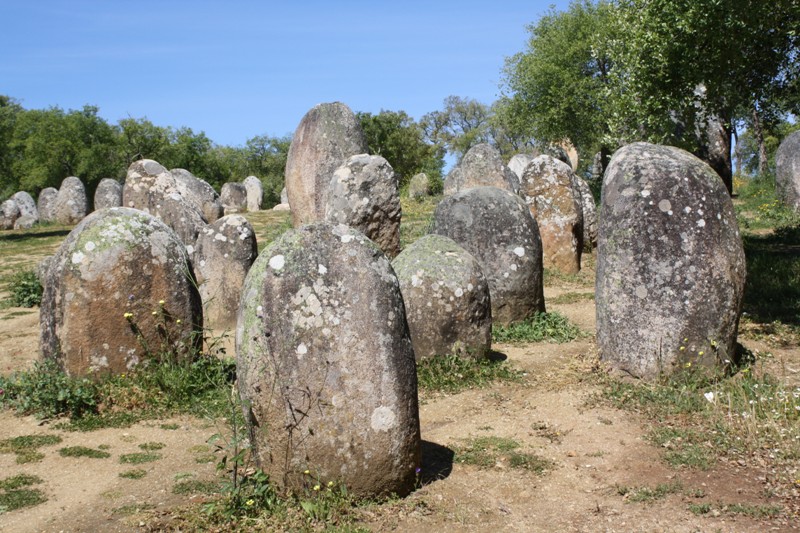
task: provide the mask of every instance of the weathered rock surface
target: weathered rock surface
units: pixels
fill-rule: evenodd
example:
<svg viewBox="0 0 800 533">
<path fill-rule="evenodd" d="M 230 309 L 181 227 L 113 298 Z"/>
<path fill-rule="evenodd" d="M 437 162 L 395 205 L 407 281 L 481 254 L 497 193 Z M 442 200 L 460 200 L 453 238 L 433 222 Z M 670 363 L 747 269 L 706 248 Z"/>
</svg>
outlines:
<svg viewBox="0 0 800 533">
<path fill-rule="evenodd" d="M 84 185 L 78 177 L 68 177 L 63 180 L 53 203 L 53 213 L 54 219 L 57 223 L 67 225 L 73 225 L 79 223 L 87 214 L 88 206 L 88 202 Z"/>
<path fill-rule="evenodd" d="M 532 155 L 528 154 L 516 154 L 509 160 L 508 167 L 517 177 L 521 184 L 521 182 L 523 173 L 528 164 L 532 162 L 537 156 Z"/>
<path fill-rule="evenodd" d="M 275 205 L 272 209 L 275 211 L 291 211 L 290 207 L 288 203 L 283 203 Z"/>
<path fill-rule="evenodd" d="M 280 203 L 283 204 L 287 204 L 287 206 L 289 202 L 288 197 L 288 193 L 286 187 L 283 187 L 281 191 L 280 198 Z"/>
<path fill-rule="evenodd" d="M 223 185 L 221 191 L 220 196 L 224 210 L 225 215 L 247 212 L 247 191 L 243 183 L 228 182 Z"/>
<path fill-rule="evenodd" d="M 249 176 L 242 182 L 246 190 L 247 200 L 247 211 L 252 212 L 261 210 L 263 199 L 263 186 L 261 180 L 255 176 Z"/>
<path fill-rule="evenodd" d="M 598 222 L 597 209 L 594 196 L 588 183 L 582 178 L 574 174 L 574 187 L 579 191 L 581 204 L 583 220 L 583 244 L 595 247 L 597 242 L 597 226 Z"/>
<path fill-rule="evenodd" d="M 10 198 L 0 204 L 0 229 L 5 230 L 13 229 L 16 221 L 20 215 L 20 211 L 19 206 L 13 198 Z"/>
<path fill-rule="evenodd" d="M 800 130 L 791 134 L 784 139 L 777 150 L 775 158 L 776 172 L 775 181 L 777 195 L 784 205 L 796 211 L 800 211 Z"/>
<path fill-rule="evenodd" d="M 335 170 L 343 164 L 347 158 L 353 155 L 367 153 L 368 147 L 359 121 L 349 107 L 340 102 L 320 104 L 311 109 L 302 119 L 293 137 L 288 154 L 285 175 L 287 194 L 295 227 L 308 223 L 324 219 L 330 181 Z"/>
<path fill-rule="evenodd" d="M 245 276 L 258 255 L 256 237 L 252 226 L 243 216 L 234 214 L 223 217 L 202 229 L 196 242 L 193 264 L 199 290 L 203 303 L 205 324 L 217 332 L 234 331 Z"/>
<path fill-rule="evenodd" d="M 20 217 L 26 217 L 31 218 L 35 221 L 39 221 L 39 212 L 36 203 L 30 194 L 24 191 L 16 192 L 11 198 L 16 201 L 20 211 Z"/>
<path fill-rule="evenodd" d="M 344 224 L 359 230 L 374 242 L 391 258 L 399 254 L 401 210 L 397 176 L 391 166 L 383 157 L 361 154 L 349 157 L 345 163 L 334 172 L 330 182 L 325 214 L 325 220 L 334 224 Z"/>
<path fill-rule="evenodd" d="M 673 372 L 689 364 L 711 367 L 733 357 L 745 279 L 745 259 L 732 203 L 724 183 L 710 167 L 692 155 L 676 148 L 636 142 L 618 150 L 610 162 L 604 177 L 598 242 L 596 290 L 597 340 L 601 358 L 635 376 L 650 379 Z"/>
<path fill-rule="evenodd" d="M 222 203 L 220 197 L 210 184 L 194 175 L 186 169 L 176 168 L 169 171 L 174 178 L 174 186 L 179 194 L 195 209 L 200 212 L 205 222 L 212 223 L 222 217 L 224 212 Z"/>
<path fill-rule="evenodd" d="M 94 196 L 94 208 L 97 210 L 113 207 L 122 207 L 122 186 L 117 180 L 109 178 L 104 178 L 99 183 Z"/>
<path fill-rule="evenodd" d="M 37 202 L 37 209 L 39 213 L 40 220 L 43 222 L 54 222 L 55 218 L 53 210 L 56 197 L 58 193 L 58 190 L 52 187 L 48 187 L 40 191 Z"/>
<path fill-rule="evenodd" d="M 444 195 L 450 195 L 465 189 L 484 186 L 492 186 L 508 190 L 514 193 L 518 193 L 520 184 L 516 174 L 506 167 L 498 150 L 489 144 L 484 143 L 472 146 L 462 159 L 448 174 L 444 182 Z"/>
<path fill-rule="evenodd" d="M 570 166 L 546 154 L 536 158 L 525 168 L 521 182 L 520 196 L 523 197 L 538 225 L 542 243 L 544 267 L 555 269 L 568 274 L 577 273 L 580 269 L 580 262 L 583 245 L 583 213 L 581 197 L 575 183 L 577 179 Z"/>
<path fill-rule="evenodd" d="M 159 220 L 145 212 L 124 208 L 112 208 L 96 212 L 83 220 L 68 236 L 51 261 L 47 270 L 40 316 L 41 349 L 43 357 L 56 360 L 69 375 L 80 376 L 102 373 L 124 373 L 161 349 L 175 350 L 179 356 L 186 356 L 199 338 L 198 334 L 202 326 L 202 311 L 185 248 L 175 233 Z"/>
<path fill-rule="evenodd" d="M 435 209 L 432 233 L 449 237 L 469 252 L 479 263 L 489 285 L 491 298 L 492 316 L 494 323 L 504 325 L 523 320 L 534 313 L 545 311 L 543 288 L 542 245 L 537 224 L 524 201 L 518 196 L 506 190 L 493 187 L 481 187 L 464 190 L 444 199 Z"/>
<path fill-rule="evenodd" d="M 399 280 L 415 355 L 417 360 L 430 357 L 453 354 L 463 357 L 483 358 L 490 348 L 492 319 L 489 286 L 477 260 L 449 237 L 429 234 L 415 241 L 394 259 L 392 265 Z"/>
<path fill-rule="evenodd" d="M 155 161 L 144 159 L 132 163 L 129 167 L 123 189 L 123 206 L 141 210 L 156 216 L 176 232 L 186 246 L 189 253 L 193 253 L 195 242 L 199 233 L 206 224 L 202 214 L 193 203 L 181 194 L 177 181 L 172 173 Z"/>
<path fill-rule="evenodd" d="M 29 215 L 18 217 L 14 223 L 14 229 L 30 229 L 34 227 L 38 221 L 37 219 Z"/>
<path fill-rule="evenodd" d="M 297 489 L 305 486 L 309 480 L 341 481 L 351 493 L 362 496 L 403 495 L 413 490 L 420 457 L 420 438 L 415 361 L 398 282 L 388 260 L 376 245 L 353 228 L 319 223 L 287 231 L 262 252 L 247 276 L 238 320 L 236 340 L 238 382 L 253 445 L 258 464 L 277 485 Z"/>
<path fill-rule="evenodd" d="M 429 179 L 426 173 L 420 173 L 413 176 L 410 180 L 408 186 L 408 196 L 413 199 L 419 199 L 427 197 L 431 195 Z"/>
</svg>

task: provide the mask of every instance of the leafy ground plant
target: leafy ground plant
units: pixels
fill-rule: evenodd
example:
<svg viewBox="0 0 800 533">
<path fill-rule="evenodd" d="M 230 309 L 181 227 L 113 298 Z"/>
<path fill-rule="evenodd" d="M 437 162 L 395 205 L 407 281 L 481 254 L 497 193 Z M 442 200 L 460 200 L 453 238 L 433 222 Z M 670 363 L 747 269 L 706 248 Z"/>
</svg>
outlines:
<svg viewBox="0 0 800 533">
<path fill-rule="evenodd" d="M 39 461 L 45 456 L 37 450 L 42 447 L 52 446 L 61 442 L 62 438 L 57 435 L 26 435 L 7 439 L 0 441 L 0 453 L 12 453 L 16 455 L 16 463 L 21 464 Z"/>
<path fill-rule="evenodd" d="M 146 470 L 142 469 L 132 469 L 119 473 L 119 477 L 127 479 L 133 479 L 135 480 L 143 478 L 147 474 Z"/>
<path fill-rule="evenodd" d="M 159 454 L 155 453 L 138 452 L 133 453 L 125 454 L 120 456 L 119 461 L 123 464 L 140 464 L 157 461 L 163 457 Z"/>
<path fill-rule="evenodd" d="M 24 270 L 13 275 L 10 280 L 8 286 L 10 294 L 11 305 L 17 307 L 33 307 L 41 304 L 43 290 L 42 286 L 33 270 Z"/>
<path fill-rule="evenodd" d="M 455 453 L 454 462 L 473 465 L 483 468 L 490 468 L 500 464 L 504 464 L 513 468 L 525 469 L 541 474 L 553 466 L 552 462 L 532 454 L 519 451 L 521 445 L 516 441 L 512 439 L 494 436 L 484 436 L 465 440 L 462 444 L 453 447 Z"/>
<path fill-rule="evenodd" d="M 0 480 L 0 514 L 17 510 L 26 507 L 38 505 L 48 500 L 40 490 L 27 488 L 33 485 L 42 483 L 42 479 L 38 477 L 24 474 L 21 474 Z"/>
<path fill-rule="evenodd" d="M 59 450 L 59 454 L 63 457 L 76 457 L 99 458 L 109 458 L 112 454 L 101 450 L 80 446 L 73 446 L 71 447 L 66 447 Z"/>
<path fill-rule="evenodd" d="M 490 358 L 479 359 L 463 358 L 456 355 L 426 358 L 417 363 L 417 371 L 420 390 L 424 393 L 443 393 L 454 394 L 470 388 L 485 387 L 496 381 L 518 381 L 522 379 L 522 373 L 512 368 L 506 361 Z"/>
<path fill-rule="evenodd" d="M 492 337 L 494 342 L 516 343 L 529 342 L 544 342 L 561 343 L 573 341 L 581 335 L 580 329 L 569 321 L 566 317 L 556 312 L 536 313 L 523 321 L 507 326 L 492 326 Z"/>
</svg>

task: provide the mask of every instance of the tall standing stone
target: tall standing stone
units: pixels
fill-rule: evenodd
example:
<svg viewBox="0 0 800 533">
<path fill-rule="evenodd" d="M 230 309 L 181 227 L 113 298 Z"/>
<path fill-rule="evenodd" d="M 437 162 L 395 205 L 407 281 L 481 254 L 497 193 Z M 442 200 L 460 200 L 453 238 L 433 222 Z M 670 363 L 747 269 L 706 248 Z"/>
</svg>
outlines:
<svg viewBox="0 0 800 533">
<path fill-rule="evenodd" d="M 573 183 L 575 187 L 579 192 L 582 210 L 583 220 L 583 241 L 584 245 L 596 246 L 597 240 L 597 226 L 598 222 L 597 209 L 594 196 L 588 183 L 581 177 L 573 174 L 574 178 Z"/>
<path fill-rule="evenodd" d="M 30 194 L 24 191 L 21 191 L 14 194 L 12 197 L 16 202 L 20 211 L 20 217 L 28 217 L 38 221 L 39 219 L 39 215 L 36 203 Z"/>
<path fill-rule="evenodd" d="M 224 183 L 221 190 L 220 197 L 224 210 L 225 215 L 247 212 L 248 199 L 247 190 L 244 184 L 234 182 Z"/>
<path fill-rule="evenodd" d="M 362 154 L 349 157 L 344 164 L 335 171 L 331 180 L 325 215 L 326 221 L 336 224 L 344 224 L 359 230 L 372 240 L 390 257 L 396 256 L 400 249 L 400 233 L 401 209 L 398 186 L 398 178 L 391 166 L 383 157 Z"/>
<path fill-rule="evenodd" d="M 518 196 L 506 190 L 493 187 L 478 187 L 464 190 L 444 199 L 435 209 L 432 233 L 443 235 L 452 239 L 471 254 L 479 263 L 489 283 L 493 322 L 504 325 L 523 320 L 534 313 L 545 311 L 543 288 L 542 245 L 537 224 L 524 201 Z"/>
<path fill-rule="evenodd" d="M 454 167 L 444 180 L 444 195 L 450 195 L 469 188 L 485 186 L 492 186 L 508 190 L 516 194 L 519 190 L 520 183 L 516 175 L 503 162 L 502 157 L 498 150 L 489 144 L 483 143 L 471 147 L 459 163 Z"/>
<path fill-rule="evenodd" d="M 184 358 L 200 338 L 199 333 L 202 326 L 202 310 L 184 246 L 175 233 L 159 220 L 145 212 L 124 208 L 110 208 L 89 215 L 69 234 L 51 261 L 47 269 L 40 315 L 41 347 L 43 358 L 55 360 L 71 376 L 126 373 L 149 356 L 155 356 L 163 350 L 173 351 Z"/>
<path fill-rule="evenodd" d="M 712 367 L 734 357 L 736 334 L 745 282 L 745 258 L 731 199 L 722 180 L 709 166 L 683 150 L 644 143 L 635 143 L 622 148 L 613 157 L 604 176 L 597 256 L 596 292 L 597 338 L 601 357 L 631 375 L 650 379 L 673 372 L 688 365 Z"/>
<path fill-rule="evenodd" d="M 175 187 L 181 196 L 195 209 L 201 213 L 205 222 L 212 223 L 222 217 L 224 213 L 223 206 L 219 196 L 213 188 L 205 181 L 197 177 L 187 170 L 179 168 L 169 170 L 174 179 Z"/>
<path fill-rule="evenodd" d="M 39 213 L 40 220 L 43 222 L 54 222 L 55 220 L 53 209 L 58 190 L 52 187 L 48 187 L 40 191 L 37 202 L 37 209 Z"/>
<path fill-rule="evenodd" d="M 206 326 L 218 332 L 235 329 L 242 288 L 247 273 L 258 255 L 256 237 L 252 226 L 243 216 L 234 214 L 223 217 L 202 229 L 196 242 L 193 264 L 201 297 L 203 302 L 205 322 Z"/>
<path fill-rule="evenodd" d="M 784 205 L 796 211 L 800 211 L 800 130 L 791 134 L 784 139 L 777 150 L 775 158 L 776 172 L 775 181 L 777 195 Z"/>
<path fill-rule="evenodd" d="M 576 177 L 570 166 L 546 154 L 536 158 L 525 168 L 521 182 L 520 194 L 524 199 L 537 223 L 541 237 L 543 253 L 543 264 L 545 268 L 552 268 L 565 273 L 577 273 L 580 269 L 580 262 L 583 245 L 583 211 L 581 198 L 575 184 Z"/>
<path fill-rule="evenodd" d="M 523 173 L 528 164 L 534 160 L 536 156 L 528 154 L 516 154 L 509 160 L 508 167 L 512 172 L 514 172 L 520 182 L 521 182 Z"/>
<path fill-rule="evenodd" d="M 94 196 L 94 208 L 97 210 L 113 207 L 122 207 L 122 186 L 117 180 L 109 178 L 104 178 L 99 183 Z"/>
<path fill-rule="evenodd" d="M 428 176 L 424 173 L 418 173 L 409 180 L 408 187 L 408 196 L 413 199 L 420 200 L 431 195 L 431 189 Z"/>
<path fill-rule="evenodd" d="M 387 258 L 374 243 L 352 228 L 321 223 L 287 231 L 265 249 L 253 265 L 245 282 L 236 335 L 238 383 L 256 461 L 277 485 L 297 490 L 312 483 L 342 482 L 352 494 L 369 497 L 408 493 L 414 488 L 420 457 L 420 438 L 415 361 L 398 281 Z"/>
<path fill-rule="evenodd" d="M 20 209 L 18 203 L 12 198 L 10 198 L 0 204 L 0 229 L 7 230 L 14 229 L 14 225 L 16 221 L 20 216 Z"/>
<path fill-rule="evenodd" d="M 320 104 L 311 109 L 303 118 L 294 134 L 287 158 L 285 176 L 288 199 L 292 214 L 294 227 L 324 219 L 330 181 L 335 170 L 344 163 L 347 158 L 353 155 L 367 153 L 368 147 L 360 123 L 348 106 L 339 102 Z"/>
<path fill-rule="evenodd" d="M 87 214 L 88 206 L 88 202 L 84 185 L 78 177 L 71 176 L 63 180 L 56 196 L 53 206 L 53 213 L 55 221 L 60 224 L 69 225 L 73 225 L 79 223 Z"/>
<path fill-rule="evenodd" d="M 263 186 L 261 180 L 255 176 L 249 176 L 242 182 L 246 190 L 247 198 L 247 211 L 253 212 L 261 210 L 263 199 Z"/>
<path fill-rule="evenodd" d="M 432 357 L 454 354 L 461 357 L 478 359 L 484 357 L 490 348 L 492 319 L 489 286 L 480 266 L 474 257 L 451 239 L 440 235 L 429 234 L 417 240 L 402 251 L 391 263 L 399 279 L 416 360 Z"/>
</svg>

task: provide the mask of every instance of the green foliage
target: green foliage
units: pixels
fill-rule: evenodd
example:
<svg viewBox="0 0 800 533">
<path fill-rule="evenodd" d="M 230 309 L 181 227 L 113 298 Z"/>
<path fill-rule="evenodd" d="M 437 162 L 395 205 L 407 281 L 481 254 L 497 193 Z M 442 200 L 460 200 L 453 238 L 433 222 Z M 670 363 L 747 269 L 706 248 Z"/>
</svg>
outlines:
<svg viewBox="0 0 800 533">
<path fill-rule="evenodd" d="M 107 452 L 82 446 L 73 446 L 71 447 L 66 447 L 59 450 L 59 454 L 63 457 L 77 457 L 100 458 L 109 458 L 111 455 Z"/>
<path fill-rule="evenodd" d="M 25 474 L 18 474 L 18 475 L 0 480 L 0 490 L 12 490 L 35 484 L 42 483 L 42 479 L 37 476 Z"/>
<path fill-rule="evenodd" d="M 424 393 L 435 393 L 439 392 L 454 394 L 470 388 L 486 387 L 496 381 L 519 381 L 522 377 L 521 372 L 514 370 L 507 362 L 488 358 L 476 359 L 460 357 L 456 355 L 447 355 L 423 359 L 417 363 L 417 371 L 419 388 Z"/>
<path fill-rule="evenodd" d="M 399 186 L 404 187 L 415 174 L 425 172 L 431 181 L 441 180 L 444 163 L 443 156 L 445 151 L 437 145 L 426 143 L 422 127 L 403 111 L 392 111 L 382 110 L 376 115 L 360 112 L 356 115 L 360 122 L 366 138 L 370 153 L 384 157 L 399 176 Z"/>
<path fill-rule="evenodd" d="M 161 455 L 156 453 L 138 452 L 120 455 L 119 462 L 123 464 L 140 464 L 157 461 L 163 457 Z"/>
<path fill-rule="evenodd" d="M 17 273 L 11 277 L 8 287 L 10 294 L 11 305 L 17 307 L 33 307 L 41 304 L 43 290 L 42 286 L 33 270 L 25 270 Z"/>
<path fill-rule="evenodd" d="M 501 464 L 505 464 L 512 468 L 530 470 L 540 475 L 553 466 L 552 462 L 534 455 L 518 451 L 520 444 L 512 439 L 493 436 L 486 436 L 468 439 L 461 445 L 454 446 L 454 462 L 473 465 L 483 468 L 490 468 Z"/>
<path fill-rule="evenodd" d="M 37 489 L 29 489 L 23 488 L 42 483 L 42 479 L 38 477 L 24 474 L 14 476 L 0 480 L 0 515 L 6 512 L 10 512 L 22 508 L 35 506 L 48 500 L 41 491 Z"/>
<path fill-rule="evenodd" d="M 625 498 L 627 502 L 647 503 L 651 503 L 664 498 L 669 495 L 681 492 L 683 488 L 681 481 L 674 481 L 672 482 L 658 485 L 654 488 L 644 487 L 635 488 L 622 486 L 617 486 L 617 493 Z"/>
<path fill-rule="evenodd" d="M 16 455 L 16 463 L 21 464 L 40 461 L 45 456 L 38 451 L 39 448 L 46 446 L 51 446 L 59 443 L 63 440 L 58 435 L 26 435 L 7 439 L 0 441 L 0 453 L 12 453 Z"/>
<path fill-rule="evenodd" d="M 218 480 L 197 480 L 192 479 L 188 480 L 182 480 L 174 485 L 172 491 L 175 494 L 185 495 L 192 494 L 218 494 L 220 491 L 220 484 Z"/>
<path fill-rule="evenodd" d="M 166 447 L 165 443 L 157 442 L 148 442 L 139 444 L 139 448 L 145 451 L 157 451 L 162 449 Z"/>
<path fill-rule="evenodd" d="M 494 342 L 547 342 L 560 343 L 569 342 L 576 339 L 582 334 L 579 328 L 573 324 L 564 316 L 556 312 L 536 313 L 523 321 L 506 326 L 492 325 L 492 337 Z"/>
<path fill-rule="evenodd" d="M 146 470 L 142 469 L 132 469 L 119 473 L 119 477 L 127 479 L 133 479 L 135 480 L 143 478 L 147 474 Z"/>
</svg>

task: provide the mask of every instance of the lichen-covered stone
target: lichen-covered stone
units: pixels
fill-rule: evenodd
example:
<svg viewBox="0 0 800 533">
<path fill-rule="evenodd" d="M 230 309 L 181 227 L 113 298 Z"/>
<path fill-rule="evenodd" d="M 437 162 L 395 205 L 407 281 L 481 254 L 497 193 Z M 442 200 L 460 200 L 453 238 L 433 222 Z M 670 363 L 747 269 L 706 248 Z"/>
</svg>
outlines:
<svg viewBox="0 0 800 533">
<path fill-rule="evenodd" d="M 509 161 L 507 166 L 517 177 L 521 183 L 523 173 L 528 164 L 534 160 L 539 154 L 536 156 L 529 154 L 515 154 Z"/>
<path fill-rule="evenodd" d="M 408 189 L 408 196 L 413 199 L 421 199 L 431 195 L 429 179 L 426 173 L 420 173 L 415 175 L 409 180 Z"/>
<path fill-rule="evenodd" d="M 596 298 L 597 338 L 601 358 L 633 376 L 651 379 L 690 365 L 713 366 L 733 357 L 745 280 L 745 258 L 731 199 L 722 180 L 709 166 L 683 150 L 644 143 L 635 143 L 622 148 L 612 158 L 604 176 L 597 256 Z"/>
<path fill-rule="evenodd" d="M 288 197 L 288 193 L 286 187 L 283 187 L 280 194 L 280 203 L 283 204 L 287 204 L 287 206 L 289 202 Z"/>
<path fill-rule="evenodd" d="M 260 179 L 255 176 L 249 176 L 242 182 L 246 190 L 247 198 L 247 211 L 252 212 L 261 210 L 263 198 L 263 185 Z"/>
<path fill-rule="evenodd" d="M 109 178 L 104 178 L 99 183 L 94 196 L 94 209 L 97 210 L 113 207 L 122 207 L 122 185 L 117 180 Z"/>
<path fill-rule="evenodd" d="M 20 229 L 24 230 L 26 229 L 30 229 L 34 227 L 38 221 L 37 219 L 29 215 L 18 217 L 14 223 L 14 229 Z"/>
<path fill-rule="evenodd" d="M 537 224 L 524 201 L 518 196 L 506 190 L 493 187 L 479 187 L 465 190 L 444 199 L 435 209 L 432 233 L 449 237 L 470 253 L 479 263 L 489 285 L 491 301 L 493 323 L 505 325 L 523 320 L 534 313 L 545 311 L 543 288 L 542 245 Z"/>
<path fill-rule="evenodd" d="M 784 205 L 796 211 L 800 211 L 800 130 L 786 137 L 781 143 L 775 155 L 776 174 L 775 178 L 776 190 L 777 195 Z"/>
<path fill-rule="evenodd" d="M 450 195 L 465 189 L 484 186 L 492 186 L 508 190 L 516 194 L 519 190 L 520 182 L 516 175 L 503 162 L 500 152 L 490 144 L 482 143 L 471 147 L 459 163 L 448 174 L 444 181 L 444 195 Z"/>
<path fill-rule="evenodd" d="M 598 222 L 597 209 L 594 196 L 588 183 L 582 178 L 573 174 L 574 179 L 573 183 L 580 195 L 583 219 L 583 241 L 584 245 L 596 246 L 597 240 L 597 226 Z"/>
<path fill-rule="evenodd" d="M 198 208 L 181 194 L 181 189 L 174 175 L 156 161 L 144 159 L 132 163 L 128 169 L 123 191 L 123 205 L 150 213 L 160 219 L 178 234 L 190 253 L 193 253 L 195 242 L 200 231 L 206 225 L 206 221 Z"/>
<path fill-rule="evenodd" d="M 175 179 L 175 186 L 179 194 L 195 209 L 200 212 L 203 218 L 206 223 L 212 223 L 222 217 L 224 213 L 222 202 L 219 196 L 210 184 L 194 175 L 186 169 L 176 168 L 169 171 Z"/>
<path fill-rule="evenodd" d="M 230 182 L 223 185 L 221 191 L 220 196 L 224 210 L 225 215 L 247 212 L 247 203 L 248 199 L 247 190 L 243 183 Z"/>
<path fill-rule="evenodd" d="M 396 174 L 384 157 L 362 154 L 349 157 L 335 172 L 330 182 L 325 215 L 325 220 L 334 224 L 344 224 L 359 230 L 372 240 L 391 258 L 399 254 L 400 236 L 401 208 Z"/>
<path fill-rule="evenodd" d="M 344 163 L 347 158 L 353 155 L 367 153 L 368 147 L 359 120 L 347 105 L 340 102 L 320 104 L 311 109 L 302 119 L 295 132 L 288 152 L 285 175 L 288 202 L 291 207 L 293 223 L 295 227 L 312 222 L 324 220 L 329 186 L 334 171 Z"/>
<path fill-rule="evenodd" d="M 89 215 L 68 235 L 47 267 L 40 316 L 41 351 L 44 359 L 54 359 L 70 376 L 125 373 L 148 357 L 165 350 L 175 351 L 179 357 L 188 355 L 199 340 L 202 323 L 202 309 L 185 248 L 176 234 L 158 219 L 141 211 L 125 208 L 110 208 Z"/>
<path fill-rule="evenodd" d="M 369 497 L 408 493 L 414 488 L 420 457 L 420 439 L 415 361 L 398 282 L 387 257 L 366 236 L 349 227 L 320 223 L 287 231 L 261 253 L 246 278 L 238 320 L 236 340 L 238 382 L 257 463 L 280 486 L 298 490 L 312 480 L 341 482 L 353 494 Z"/>
<path fill-rule="evenodd" d="M 53 187 L 48 187 L 40 191 L 37 202 L 37 209 L 39 213 L 40 221 L 45 222 L 54 222 L 55 220 L 53 209 L 58 190 Z"/>
<path fill-rule="evenodd" d="M 71 176 L 64 179 L 61 184 L 53 204 L 53 213 L 55 221 L 60 224 L 69 225 L 73 225 L 78 223 L 88 214 L 88 201 L 84 185 L 78 177 Z"/>
<path fill-rule="evenodd" d="M 30 194 L 24 191 L 19 191 L 12 196 L 12 199 L 16 201 L 20 211 L 20 218 L 24 217 L 35 220 L 33 221 L 38 223 L 39 217 L 38 209 L 36 203 Z"/>
<path fill-rule="evenodd" d="M 418 360 L 430 357 L 453 354 L 463 357 L 483 358 L 490 348 L 492 319 L 489 286 L 477 260 L 453 240 L 445 236 L 429 234 L 415 241 L 394 259 L 392 265 L 399 280 L 415 355 Z"/>
<path fill-rule="evenodd" d="M 203 303 L 205 324 L 216 332 L 234 331 L 244 279 L 252 264 L 258 255 L 256 237 L 252 226 L 243 216 L 235 214 L 222 217 L 214 223 L 203 228 L 196 242 L 193 264 L 199 290 Z"/>
<path fill-rule="evenodd" d="M 0 204 L 0 229 L 5 230 L 13 229 L 16 221 L 20 215 L 20 211 L 19 206 L 13 198 L 10 198 Z"/>
<path fill-rule="evenodd" d="M 583 245 L 583 212 L 580 193 L 575 184 L 576 177 L 570 166 L 546 154 L 534 159 L 523 171 L 520 193 L 537 222 L 542 242 L 544 268 L 551 268 L 568 274 L 577 273 L 580 269 L 580 262 Z"/>
</svg>

